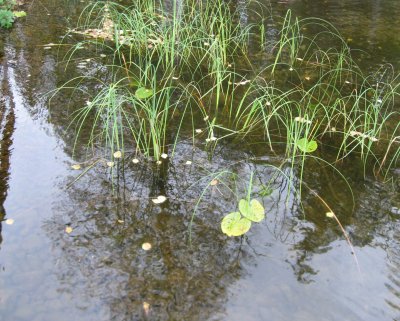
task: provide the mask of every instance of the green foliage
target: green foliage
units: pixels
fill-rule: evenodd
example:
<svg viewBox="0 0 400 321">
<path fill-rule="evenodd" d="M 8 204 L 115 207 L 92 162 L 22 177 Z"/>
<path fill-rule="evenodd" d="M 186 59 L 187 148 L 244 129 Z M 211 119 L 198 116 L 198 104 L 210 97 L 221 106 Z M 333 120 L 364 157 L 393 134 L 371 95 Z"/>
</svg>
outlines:
<svg viewBox="0 0 400 321">
<path fill-rule="evenodd" d="M 239 202 L 239 209 L 243 216 L 250 220 L 254 222 L 258 222 L 262 221 L 265 217 L 264 208 L 260 202 L 258 200 L 254 199 L 249 202 L 245 199 L 241 199 Z"/>
<path fill-rule="evenodd" d="M 154 90 L 143 87 L 141 87 L 137 89 L 135 93 L 135 97 L 138 99 L 144 99 L 149 98 L 153 95 L 153 91 Z"/>
<path fill-rule="evenodd" d="M 26 12 L 22 11 L 12 11 L 16 5 L 16 2 L 13 0 L 0 0 L 0 28 L 8 29 L 11 28 L 14 22 L 15 18 L 19 18 L 24 17 L 26 16 Z"/>
<path fill-rule="evenodd" d="M 26 16 L 27 15 L 25 11 L 14 11 L 13 13 L 16 18 L 21 18 Z"/>
<path fill-rule="evenodd" d="M 6 29 L 11 28 L 14 21 L 14 16 L 12 12 L 12 11 L 7 10 L 3 9 L 0 9 L 0 27 Z"/>
<path fill-rule="evenodd" d="M 222 219 L 221 226 L 222 232 L 230 236 L 239 236 L 245 234 L 249 230 L 251 226 L 251 222 L 261 222 L 265 217 L 265 210 L 262 204 L 258 200 L 254 199 L 250 200 L 251 193 L 253 184 L 253 177 L 254 173 L 252 171 L 251 174 L 247 190 L 247 198 L 239 201 L 239 212 L 234 212 L 227 215 Z"/>
<path fill-rule="evenodd" d="M 240 24 L 240 14 L 224 0 L 195 1 L 191 0 L 173 1 L 171 7 L 165 8 L 157 0 L 139 0 L 128 7 L 111 1 L 96 1 L 87 7 L 80 18 L 79 27 L 72 31 L 86 37 L 69 52 L 68 59 L 87 44 L 94 44 L 113 58 L 110 68 L 113 74 L 106 83 L 101 82 L 89 105 L 77 111 L 74 120 L 79 136 L 87 124 L 91 127 L 89 145 L 106 147 L 110 156 L 117 150 L 123 151 L 124 144 L 132 146 L 135 152 L 158 159 L 167 147 L 174 150 L 183 126 L 192 134 L 194 143 L 203 131 L 206 143 L 213 141 L 212 148 L 227 136 L 250 136 L 254 140 L 260 138 L 273 152 L 276 145 L 291 166 L 288 179 L 291 183 L 296 175 L 302 181 L 306 160 L 316 158 L 311 154 L 322 144 L 330 144 L 338 160 L 356 153 L 364 163 L 372 159 L 379 168 L 396 166 L 400 158 L 399 139 L 400 135 L 399 112 L 395 105 L 399 94 L 399 76 L 385 76 L 390 72 L 382 67 L 376 74 L 365 76 L 351 57 L 351 50 L 332 25 L 320 19 L 296 19 L 289 10 L 283 21 L 279 39 L 273 46 L 274 56 L 270 64 L 260 66 L 249 62 L 247 45 L 255 40 L 254 34 L 261 34 L 260 49 L 271 39 L 265 39 L 264 17 L 260 13 L 261 21 L 244 25 Z M 239 204 L 240 220 L 236 214 L 229 217 L 228 226 L 238 226 L 234 234 L 244 231 L 248 222 L 242 219 L 257 221 L 261 216 L 256 202 L 252 203 L 249 197 Z M 321 30 L 309 38 L 302 34 L 303 30 Z M 319 45 L 331 39 L 333 44 L 326 50 Z M 272 191 L 265 187 L 258 195 L 269 195 Z M 328 157 L 321 152 L 318 160 L 325 162 Z"/>
<path fill-rule="evenodd" d="M 253 198 L 250 202 L 244 198 L 239 201 L 239 212 L 234 212 L 227 215 L 222 219 L 221 226 L 222 232 L 230 236 L 239 236 L 245 234 L 249 230 L 251 226 L 251 222 L 258 222 L 262 221 L 265 217 L 265 212 L 264 208 L 261 203 L 257 200 Z"/>
<path fill-rule="evenodd" d="M 296 141 L 296 143 L 297 148 L 299 148 L 302 152 L 306 153 L 310 153 L 314 152 L 317 148 L 318 146 L 316 141 L 314 140 L 309 140 L 306 138 L 302 138 Z"/>
<path fill-rule="evenodd" d="M 238 212 L 234 212 L 229 214 L 224 217 L 221 223 L 221 228 L 223 233 L 227 234 L 229 236 L 240 236 L 244 234 L 249 230 L 251 226 L 251 222 L 249 219 L 241 217 L 241 214 Z"/>
</svg>

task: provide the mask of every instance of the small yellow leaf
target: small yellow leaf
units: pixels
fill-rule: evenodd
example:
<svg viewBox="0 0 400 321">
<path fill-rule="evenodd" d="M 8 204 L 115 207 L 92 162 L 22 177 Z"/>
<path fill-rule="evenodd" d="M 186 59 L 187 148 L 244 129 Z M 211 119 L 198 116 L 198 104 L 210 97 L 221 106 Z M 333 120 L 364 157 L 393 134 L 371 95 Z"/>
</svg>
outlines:
<svg viewBox="0 0 400 321">
<path fill-rule="evenodd" d="M 122 220 L 118 219 L 117 222 L 121 224 L 124 223 L 124 220 Z"/>
<path fill-rule="evenodd" d="M 210 183 L 211 186 L 214 186 L 218 184 L 220 182 L 216 179 L 213 179 Z"/>
<path fill-rule="evenodd" d="M 142 249 L 146 251 L 150 250 L 152 247 L 152 245 L 150 243 L 146 242 L 142 244 Z"/>
<path fill-rule="evenodd" d="M 67 226 L 65 229 L 65 232 L 69 234 L 73 231 L 73 228 L 71 226 Z"/>
<path fill-rule="evenodd" d="M 14 223 L 14 219 L 8 218 L 10 219 L 8 219 L 4 222 L 8 225 L 12 225 Z"/>
<path fill-rule="evenodd" d="M 156 204 L 160 204 L 166 201 L 168 199 L 165 196 L 161 195 L 159 196 L 155 199 L 152 199 L 153 203 Z"/>
<path fill-rule="evenodd" d="M 143 308 L 145 315 L 148 315 L 150 308 L 150 304 L 146 302 L 143 302 Z"/>
<path fill-rule="evenodd" d="M 72 169 L 77 170 L 81 169 L 81 165 L 79 164 L 75 164 L 71 166 Z"/>
<path fill-rule="evenodd" d="M 326 217 L 331 218 L 335 217 L 335 214 L 332 212 L 327 212 L 326 215 Z"/>
<path fill-rule="evenodd" d="M 122 156 L 122 152 L 121 151 L 117 151 L 113 154 L 114 158 L 121 158 Z"/>
</svg>

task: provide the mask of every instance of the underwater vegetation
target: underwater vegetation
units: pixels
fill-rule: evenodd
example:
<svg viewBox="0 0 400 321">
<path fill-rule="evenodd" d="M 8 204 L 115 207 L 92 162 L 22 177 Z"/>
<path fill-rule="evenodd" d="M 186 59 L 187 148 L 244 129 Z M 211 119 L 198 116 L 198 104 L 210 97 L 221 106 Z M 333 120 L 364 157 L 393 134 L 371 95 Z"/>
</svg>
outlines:
<svg viewBox="0 0 400 321">
<path fill-rule="evenodd" d="M 380 67 L 374 74 L 365 74 L 352 58 L 352 51 L 333 25 L 320 19 L 296 19 L 289 10 L 282 21 L 278 40 L 268 39 L 264 20 L 273 13 L 255 1 L 249 2 L 247 10 L 253 10 L 258 20 L 242 22 L 239 10 L 225 1 L 193 0 L 173 1 L 171 6 L 152 0 L 139 0 L 128 6 L 109 1 L 96 2 L 84 8 L 77 27 L 69 32 L 82 40 L 72 46 L 65 59 L 68 65 L 86 59 L 84 54 L 87 47 L 94 48 L 100 56 L 92 58 L 105 68 L 100 77 L 88 74 L 73 78 L 54 92 L 70 90 L 75 96 L 78 92 L 83 103 L 71 112 L 70 128 L 75 132 L 75 147 L 86 138 L 87 151 L 73 151 L 79 164 L 73 165 L 82 175 L 96 165 L 104 163 L 114 171 L 118 171 L 117 163 L 129 160 L 136 164 L 145 159 L 156 166 L 174 156 L 175 149 L 181 141 L 188 140 L 212 153 L 220 142 L 258 144 L 271 154 L 279 156 L 281 165 L 273 165 L 277 173 L 289 181 L 288 189 L 296 189 L 299 198 L 307 182 L 303 181 L 303 172 L 308 160 L 316 161 L 337 172 L 339 179 L 346 180 L 335 165 L 352 156 L 364 166 L 364 171 L 386 179 L 390 179 L 390 171 L 397 166 L 400 155 L 400 117 L 398 103 L 400 79 L 389 65 Z M 239 236 L 249 231 L 251 225 L 264 219 L 265 211 L 262 203 L 251 195 L 253 172 L 247 188 L 234 193 L 238 201 L 238 210 L 222 217 L 221 230 L 229 236 Z M 86 90 L 85 82 L 96 83 L 95 91 Z M 254 57 L 263 57 L 263 64 L 252 64 Z M 219 178 L 210 174 L 208 188 Z M 336 217 L 332 210 L 327 207 L 328 217 Z M 317 30 L 311 36 L 302 30 Z M 328 42 L 332 45 L 327 49 L 321 44 Z M 195 209 L 204 196 L 205 192 L 200 195 Z M 289 165 L 291 171 L 284 172 L 283 167 Z M 293 183 L 296 175 L 300 183 Z"/>
</svg>

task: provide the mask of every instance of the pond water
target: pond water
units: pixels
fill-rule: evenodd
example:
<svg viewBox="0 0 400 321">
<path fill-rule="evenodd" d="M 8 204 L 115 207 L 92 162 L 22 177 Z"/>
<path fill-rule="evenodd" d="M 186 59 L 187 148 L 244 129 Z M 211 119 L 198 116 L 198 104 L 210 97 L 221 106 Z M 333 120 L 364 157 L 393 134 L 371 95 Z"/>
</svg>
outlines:
<svg viewBox="0 0 400 321">
<path fill-rule="evenodd" d="M 266 183 L 274 171 L 265 164 L 279 164 L 280 158 L 257 147 L 246 148 L 234 142 L 220 142 L 211 157 L 202 143 L 182 140 L 177 146 L 174 157 L 156 168 L 150 165 L 119 164 L 124 175 L 111 180 L 108 167 L 96 167 L 67 189 L 78 173 L 71 169 L 74 137 L 68 126 L 71 114 L 69 97 L 56 97 L 50 107 L 44 95 L 75 76 L 91 73 L 102 68 L 97 62 L 89 61 L 81 68 L 65 67 L 61 60 L 68 47 L 45 45 L 61 42 L 69 27 L 73 27 L 85 3 L 81 1 L 40 0 L 25 5 L 27 16 L 8 31 L 1 30 L 0 100 L 0 202 L 6 220 L 2 223 L 0 251 L 0 321 L 122 320 L 400 320 L 400 219 L 399 168 L 393 170 L 394 179 L 386 184 L 372 176 L 363 177 L 363 167 L 350 158 L 337 165 L 353 189 L 355 204 L 346 185 L 335 172 L 312 163 L 303 174 L 311 189 L 333 206 L 353 246 L 349 246 L 338 224 L 326 216 L 324 208 L 312 193 L 305 191 L 301 206 L 286 187 L 286 181 L 274 180 L 273 193 L 264 200 L 268 219 L 255 225 L 244 238 L 227 238 L 220 230 L 219 223 L 222 217 L 237 206 L 221 185 L 211 186 L 190 225 L 194 206 L 203 189 L 202 177 L 228 168 L 246 179 L 256 169 L 259 183 Z M 283 16 L 289 7 L 296 17 L 321 17 L 332 23 L 355 50 L 354 57 L 366 71 L 375 70 L 383 63 L 390 63 L 400 72 L 400 2 L 393 0 L 279 0 L 268 3 L 273 17 Z M 162 193 L 168 197 L 167 202 L 157 206 L 150 199 Z M 277 37 L 277 29 L 272 18 L 268 32 L 271 38 Z M 153 246 L 148 252 L 141 248 L 145 241 Z M 66 233 L 67 226 L 72 228 L 72 233 Z M 237 0 L 239 6 L 246 1 Z"/>
</svg>

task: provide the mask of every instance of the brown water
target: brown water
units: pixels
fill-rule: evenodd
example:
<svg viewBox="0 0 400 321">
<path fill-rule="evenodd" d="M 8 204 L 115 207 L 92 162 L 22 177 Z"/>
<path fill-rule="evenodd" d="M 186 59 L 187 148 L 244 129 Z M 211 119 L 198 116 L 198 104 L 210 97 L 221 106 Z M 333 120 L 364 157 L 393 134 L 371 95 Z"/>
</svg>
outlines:
<svg viewBox="0 0 400 321">
<path fill-rule="evenodd" d="M 107 167 L 96 167 L 70 188 L 65 188 L 78 174 L 70 168 L 74 139 L 68 127 L 71 112 L 66 105 L 67 97 L 56 98 L 50 109 L 44 94 L 56 88 L 74 76 L 93 73 L 102 68 L 98 62 L 89 61 L 84 68 L 65 68 L 61 60 L 65 48 L 44 49 L 45 44 L 58 43 L 81 9 L 81 1 L 36 0 L 26 7 L 28 16 L 10 31 L 1 31 L 1 40 L 4 51 L 0 67 L 1 94 L 0 109 L 1 148 L 0 157 L 0 204 L 4 203 L 5 218 L 14 219 L 13 225 L 2 223 L 0 257 L 0 321 L 118 320 L 400 320 L 400 199 L 398 182 L 384 184 L 372 178 L 363 178 L 362 169 L 355 167 L 353 160 L 345 161 L 339 168 L 349 180 L 355 195 L 354 211 L 348 190 L 342 181 L 328 169 L 312 164 L 304 175 L 311 188 L 333 205 L 354 246 L 355 257 L 337 224 L 326 217 L 324 209 L 313 194 L 304 194 L 304 215 L 293 195 L 287 194 L 286 181 L 275 180 L 273 194 L 263 199 L 268 219 L 253 227 L 246 237 L 232 239 L 223 235 L 218 227 L 221 217 L 236 207 L 224 187 L 213 187 L 206 195 L 193 222 L 190 245 L 189 225 L 194 205 L 206 182 L 200 180 L 210 172 L 222 170 L 228 166 L 246 180 L 252 171 L 258 171 L 257 184 L 266 183 L 273 174 L 268 164 L 278 164 L 280 160 L 257 148 L 243 150 L 233 143 L 219 143 L 211 162 L 203 143 L 181 142 L 177 147 L 176 156 L 155 171 L 149 166 L 122 165 L 125 174 L 115 179 L 113 189 Z M 400 72 L 400 2 L 393 0 L 271 1 L 273 15 L 283 15 L 289 7 L 300 17 L 319 16 L 332 22 L 352 46 L 366 51 L 355 54 L 365 68 L 373 70 L 383 62 L 390 62 Z M 168 201 L 159 207 L 149 199 L 161 193 L 168 196 Z M 271 19 L 268 31 L 271 38 L 277 37 L 277 28 Z M 149 252 L 140 248 L 145 241 L 153 245 Z M 65 232 L 66 226 L 74 228 L 70 235 Z M 149 313 L 145 313 L 144 302 L 149 304 Z M 395 169 L 394 174 L 399 181 L 400 171 Z M 187 160 L 193 160 L 192 166 L 184 165 Z M 256 162 L 250 159 L 253 155 L 259 156 Z"/>
</svg>

